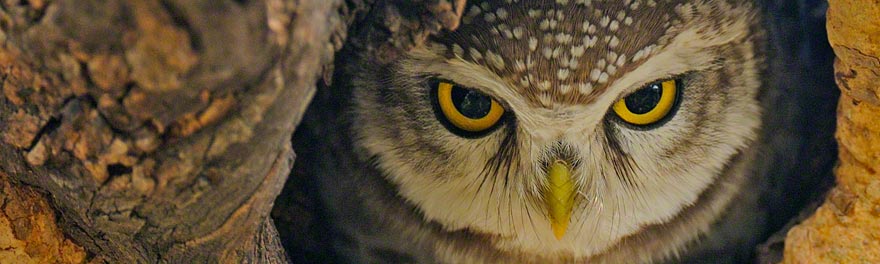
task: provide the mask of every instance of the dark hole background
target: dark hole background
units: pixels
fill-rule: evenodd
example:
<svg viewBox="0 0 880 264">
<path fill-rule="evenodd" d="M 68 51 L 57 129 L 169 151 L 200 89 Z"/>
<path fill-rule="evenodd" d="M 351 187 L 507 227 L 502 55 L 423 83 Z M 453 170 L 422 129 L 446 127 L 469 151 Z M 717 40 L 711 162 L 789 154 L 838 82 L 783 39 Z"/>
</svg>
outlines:
<svg viewBox="0 0 880 264">
<path fill-rule="evenodd" d="M 828 44 L 825 28 L 825 18 L 826 2 L 819 0 L 770 0 L 760 2 L 764 7 L 765 20 L 775 53 L 770 54 L 768 65 L 778 75 L 771 84 L 797 98 L 800 103 L 795 109 L 786 109 L 798 119 L 790 125 L 796 126 L 799 134 L 794 136 L 790 155 L 769 161 L 780 166 L 774 166 L 776 173 L 784 175 L 771 185 L 784 186 L 784 191 L 777 197 L 770 197 L 768 203 L 773 205 L 765 235 L 770 241 L 760 248 L 761 253 L 749 262 L 776 263 L 781 257 L 783 233 L 771 237 L 800 213 L 804 215 L 810 213 L 833 183 L 831 169 L 836 160 L 836 144 L 833 138 L 838 91 L 833 82 L 833 54 Z M 282 239 L 283 244 L 293 263 L 338 263 L 328 240 L 329 229 L 321 215 L 323 210 L 316 198 L 316 188 L 308 178 L 321 175 L 309 175 L 302 165 L 322 161 L 324 153 L 320 153 L 317 141 L 310 140 L 322 135 L 315 135 L 309 128 L 311 122 L 319 122 L 308 118 L 309 112 L 293 137 L 293 145 L 297 155 L 296 163 L 281 195 L 276 200 L 272 215 Z M 320 82 L 315 97 L 347 99 L 339 94 L 342 89 Z M 336 54 L 336 69 L 340 69 L 352 52 L 351 43 L 347 43 L 345 48 Z M 333 85 L 347 85 L 342 81 L 335 80 Z M 350 30 L 356 31 L 360 25 L 356 22 Z"/>
</svg>

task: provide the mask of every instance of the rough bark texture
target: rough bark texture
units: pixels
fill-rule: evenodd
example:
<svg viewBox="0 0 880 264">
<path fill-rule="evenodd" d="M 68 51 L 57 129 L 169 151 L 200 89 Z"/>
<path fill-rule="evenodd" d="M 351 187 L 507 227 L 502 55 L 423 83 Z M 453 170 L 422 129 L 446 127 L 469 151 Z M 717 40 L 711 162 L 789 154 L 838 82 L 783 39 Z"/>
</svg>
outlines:
<svg viewBox="0 0 880 264">
<path fill-rule="evenodd" d="M 167 262 L 287 262 L 276 232 L 268 213 L 288 174 L 294 156 L 288 141 L 324 69 L 331 61 L 335 46 L 329 44 L 334 31 L 342 27 L 336 10 L 342 1 L 305 1 L 283 0 L 246 1 L 140 0 L 124 1 L 76 0 L 33 0 L 25 1 L 0 1 L 0 72 L 3 94 L 0 104 L 0 169 L 11 177 L 1 181 L 24 183 L 44 192 L 61 219 L 61 225 L 71 240 L 108 262 L 121 263 Z M 13 183 L 11 192 L 4 188 L 3 197 L 11 197 L 23 191 Z M 51 211 L 36 208 L 35 215 L 51 215 Z"/>
<path fill-rule="evenodd" d="M 6 196 L 0 198 L 0 263 L 14 262 L 21 263 L 62 263 L 69 264 L 87 262 L 87 255 L 83 248 L 65 238 L 62 232 L 56 224 L 56 218 L 48 204 L 39 193 L 29 188 L 21 186 L 13 186 L 6 174 L 0 171 L 0 192 Z"/>
<path fill-rule="evenodd" d="M 344 45 L 350 24 L 360 22 L 353 41 L 387 58 L 423 41 L 428 35 L 457 26 L 465 0 L 384 1 L 298 0 L 213 1 L 205 0 L 0 0 L 0 77 L 3 93 L 0 97 L 0 166 L 4 214 L 0 214 L 0 263 L 21 262 L 25 255 L 37 262 L 130 262 L 141 263 L 246 262 L 279 263 L 288 261 L 269 212 L 288 175 L 294 156 L 289 140 L 317 86 L 326 89 L 333 72 L 332 55 Z M 297 237 L 308 215 L 291 207 L 280 206 L 276 218 Z M 55 213 L 68 240 L 54 227 Z M 39 220 L 22 224 L 22 216 Z M 60 260 L 55 252 L 69 252 Z"/>
<path fill-rule="evenodd" d="M 880 14 L 880 0 L 833 0 L 829 2 L 827 30 L 830 42 L 837 57 L 835 65 L 835 76 L 841 95 L 838 106 L 837 137 L 839 144 L 839 163 L 836 169 L 837 185 L 829 194 L 824 204 L 806 221 L 792 229 L 787 235 L 785 250 L 785 263 L 880 263 L 880 84 Z"/>
</svg>

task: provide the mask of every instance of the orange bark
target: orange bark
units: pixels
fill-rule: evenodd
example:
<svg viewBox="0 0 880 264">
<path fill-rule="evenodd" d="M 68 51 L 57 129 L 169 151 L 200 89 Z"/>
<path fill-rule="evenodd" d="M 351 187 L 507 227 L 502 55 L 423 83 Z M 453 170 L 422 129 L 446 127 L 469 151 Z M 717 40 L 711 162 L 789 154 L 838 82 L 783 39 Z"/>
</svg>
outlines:
<svg viewBox="0 0 880 264">
<path fill-rule="evenodd" d="M 829 40 L 837 57 L 835 65 L 835 78 L 841 93 L 839 104 L 836 137 L 839 143 L 839 164 L 835 170 L 837 185 L 831 192 L 825 202 L 814 215 L 787 234 L 784 263 L 880 263 L 880 0 L 830 0 L 827 16 L 827 25 Z"/>
<path fill-rule="evenodd" d="M 83 263 L 87 261 L 87 255 L 82 247 L 78 246 L 65 237 L 55 222 L 55 215 L 42 195 L 28 187 L 12 184 L 5 173 L 0 172 L 0 194 L 4 194 L 0 199 L 0 263 Z"/>
</svg>

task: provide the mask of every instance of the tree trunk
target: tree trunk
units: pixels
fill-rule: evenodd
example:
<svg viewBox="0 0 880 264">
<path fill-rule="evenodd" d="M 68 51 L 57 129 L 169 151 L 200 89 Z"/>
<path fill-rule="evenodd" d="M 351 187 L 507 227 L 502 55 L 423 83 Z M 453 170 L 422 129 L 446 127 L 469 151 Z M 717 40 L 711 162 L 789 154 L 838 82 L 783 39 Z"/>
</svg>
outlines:
<svg viewBox="0 0 880 264">
<path fill-rule="evenodd" d="M 423 41 L 430 33 L 456 28 L 465 0 L 383 1 L 297 0 L 214 1 L 204 0 L 0 0 L 0 72 L 3 94 L 0 104 L 0 205 L 0 262 L 130 262 L 141 263 L 244 262 L 279 263 L 288 262 L 269 212 L 288 175 L 294 156 L 289 140 L 318 84 L 326 85 L 332 72 L 333 55 L 342 45 L 353 22 L 364 22 L 356 30 L 358 43 L 387 56 Z M 65 236 L 55 226 L 55 215 Z"/>
<path fill-rule="evenodd" d="M 838 105 L 836 137 L 839 143 L 839 163 L 835 170 L 837 186 L 832 189 L 823 205 L 807 220 L 790 231 L 786 239 L 784 263 L 880 263 L 880 3 L 876 0 L 833 0 L 829 2 L 827 30 L 830 42 L 837 57 L 835 64 L 835 78 L 841 93 Z"/>
<path fill-rule="evenodd" d="M 229 2 L 197 1 L 3 1 L 2 26 L 4 43 L 0 51 L 4 98 L 0 104 L 3 139 L 0 149 L 0 166 L 12 179 L 44 191 L 61 219 L 66 234 L 89 252 L 113 262 L 172 262 L 216 260 L 283 262 L 286 257 L 267 214 L 289 171 L 293 154 L 287 141 L 323 65 L 331 61 L 332 50 L 326 44 L 332 31 L 329 14 L 337 3 L 322 0 L 297 4 L 280 1 Z M 289 41 L 296 31 L 298 42 Z M 298 13 L 305 19 L 290 19 Z M 305 23 L 306 18 L 317 23 Z"/>
</svg>

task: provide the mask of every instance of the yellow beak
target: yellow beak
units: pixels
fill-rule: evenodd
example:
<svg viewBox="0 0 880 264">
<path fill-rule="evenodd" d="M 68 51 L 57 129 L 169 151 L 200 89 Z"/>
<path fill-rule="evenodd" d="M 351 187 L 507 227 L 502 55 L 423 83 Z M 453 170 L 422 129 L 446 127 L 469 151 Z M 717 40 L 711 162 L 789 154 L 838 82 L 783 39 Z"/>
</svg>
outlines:
<svg viewBox="0 0 880 264">
<path fill-rule="evenodd" d="M 565 234 L 569 223 L 574 201 L 574 185 L 571 178 L 570 166 L 564 161 L 560 160 L 556 160 L 550 167 L 548 173 L 548 179 L 549 187 L 545 195 L 544 199 L 548 209 L 551 222 L 551 227 L 556 238 L 560 241 Z"/>
</svg>

